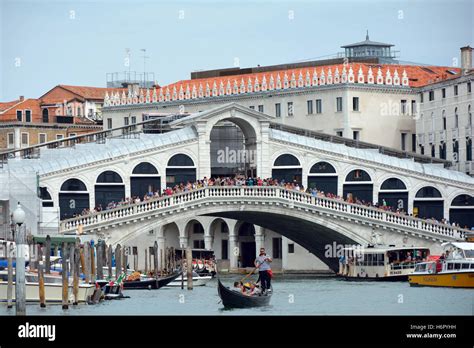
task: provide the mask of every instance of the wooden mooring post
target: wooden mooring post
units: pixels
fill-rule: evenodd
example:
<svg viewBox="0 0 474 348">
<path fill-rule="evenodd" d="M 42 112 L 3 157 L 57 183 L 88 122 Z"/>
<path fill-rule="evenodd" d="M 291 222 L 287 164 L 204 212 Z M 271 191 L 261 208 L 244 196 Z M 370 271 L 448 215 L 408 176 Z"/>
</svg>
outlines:
<svg viewBox="0 0 474 348">
<path fill-rule="evenodd" d="M 68 309 L 68 265 L 67 261 L 68 255 L 68 243 L 64 242 L 63 241 L 61 250 L 62 258 L 62 309 Z"/>
<path fill-rule="evenodd" d="M 154 269 L 154 273 L 156 279 L 158 276 L 158 246 L 157 241 L 155 241 L 153 247 L 153 251 Z"/>
<path fill-rule="evenodd" d="M 113 249 L 112 245 L 109 245 L 107 249 L 107 259 L 108 275 L 108 279 L 111 280 L 113 279 L 112 267 Z"/>
<path fill-rule="evenodd" d="M 193 277 L 192 270 L 193 272 L 192 265 L 192 252 L 191 247 L 188 246 L 186 250 L 186 254 L 187 272 L 187 289 L 189 290 L 193 290 Z"/>
<path fill-rule="evenodd" d="M 123 273 L 124 271 L 126 275 L 127 273 L 127 259 L 128 249 L 129 247 L 124 246 L 122 249 L 122 253 L 121 257 L 122 265 Z"/>
<path fill-rule="evenodd" d="M 13 243 L 7 243 L 7 250 L 8 274 L 7 295 L 7 308 L 12 308 L 13 306 L 12 296 L 13 292 L 13 258 L 12 256 L 14 248 Z"/>
<path fill-rule="evenodd" d="M 46 274 L 50 274 L 51 264 L 50 258 L 51 254 L 51 239 L 50 235 L 47 235 L 46 238 L 44 246 L 45 261 L 45 265 L 44 270 Z"/>
<path fill-rule="evenodd" d="M 103 278 L 103 252 L 102 254 L 103 248 L 103 241 L 100 241 L 100 239 L 96 245 L 95 244 L 96 251 L 97 261 L 96 259 L 97 269 L 97 278 L 98 280 L 102 280 Z"/>
<path fill-rule="evenodd" d="M 74 245 L 73 260 L 74 267 L 73 280 L 73 290 L 74 300 L 73 305 L 77 305 L 78 303 L 79 282 L 80 268 L 81 255 L 80 254 L 80 239 L 78 238 L 77 237 Z"/>
<path fill-rule="evenodd" d="M 121 248 L 120 244 L 117 244 L 115 251 L 115 269 L 116 267 L 115 274 L 115 279 L 118 279 L 121 273 Z"/>
<path fill-rule="evenodd" d="M 39 243 L 37 246 L 38 265 L 38 285 L 39 295 L 40 305 L 41 309 L 46 307 L 45 296 L 44 279 L 43 268 L 43 256 L 42 247 Z"/>
<path fill-rule="evenodd" d="M 94 246 L 90 242 L 86 242 L 89 244 L 90 255 L 89 259 L 90 261 L 91 279 L 91 283 L 95 284 L 96 278 L 96 270 L 95 259 Z"/>
<path fill-rule="evenodd" d="M 146 248 L 145 251 L 145 274 L 148 275 L 148 251 L 147 249 L 149 248 Z"/>
</svg>

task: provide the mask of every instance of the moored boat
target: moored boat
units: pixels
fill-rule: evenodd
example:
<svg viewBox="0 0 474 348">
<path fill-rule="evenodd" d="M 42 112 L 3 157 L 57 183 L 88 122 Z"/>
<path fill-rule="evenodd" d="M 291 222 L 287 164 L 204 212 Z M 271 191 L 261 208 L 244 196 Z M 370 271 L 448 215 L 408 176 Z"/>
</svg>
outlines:
<svg viewBox="0 0 474 348">
<path fill-rule="evenodd" d="M 223 285 L 218 277 L 218 293 L 220 297 L 225 308 L 240 308 L 261 307 L 269 305 L 272 295 L 272 291 L 270 291 L 265 294 L 255 295 L 247 295 L 243 294 L 239 291 L 233 290 Z"/>
<path fill-rule="evenodd" d="M 347 280 L 352 280 L 359 281 L 363 280 L 380 281 L 404 281 L 408 280 L 408 275 L 413 272 L 417 263 L 425 260 L 430 254 L 430 249 L 421 247 L 403 247 L 371 245 L 365 247 L 353 247 L 343 249 L 344 254 L 340 259 L 338 276 L 343 277 Z"/>
<path fill-rule="evenodd" d="M 167 285 L 174 280 L 180 275 L 180 272 L 176 272 L 166 276 L 156 278 L 146 277 L 141 277 L 135 280 L 124 280 L 123 284 L 123 288 L 128 290 L 129 289 L 158 289 L 162 287 Z"/>
<path fill-rule="evenodd" d="M 204 286 L 213 278 L 212 275 L 201 275 L 194 271 L 193 272 L 193 286 L 197 287 L 198 286 Z M 182 281 L 181 276 L 181 272 L 175 279 L 168 284 L 168 286 L 173 287 L 181 287 Z M 183 274 L 183 281 L 186 286 L 187 280 L 187 275 L 185 271 Z"/>
<path fill-rule="evenodd" d="M 442 245 L 448 249 L 445 257 L 425 262 L 418 263 L 413 273 L 409 275 L 409 280 L 410 286 L 448 287 L 457 288 L 474 288 L 474 243 L 470 242 L 449 242 Z"/>
</svg>

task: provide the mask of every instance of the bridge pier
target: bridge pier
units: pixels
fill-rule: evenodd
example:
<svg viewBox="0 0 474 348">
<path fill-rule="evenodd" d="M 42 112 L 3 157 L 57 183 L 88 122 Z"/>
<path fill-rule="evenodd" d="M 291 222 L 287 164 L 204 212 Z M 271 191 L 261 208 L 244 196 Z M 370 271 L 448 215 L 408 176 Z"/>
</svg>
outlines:
<svg viewBox="0 0 474 348">
<path fill-rule="evenodd" d="M 230 270 L 236 270 L 238 267 L 238 261 L 239 251 L 237 239 L 237 235 L 233 234 L 229 235 L 229 249 L 230 266 Z"/>
<path fill-rule="evenodd" d="M 260 248 L 264 247 L 265 244 L 264 243 L 265 238 L 264 231 L 263 227 L 255 225 L 255 234 L 256 252 L 256 256 L 259 254 Z"/>
</svg>

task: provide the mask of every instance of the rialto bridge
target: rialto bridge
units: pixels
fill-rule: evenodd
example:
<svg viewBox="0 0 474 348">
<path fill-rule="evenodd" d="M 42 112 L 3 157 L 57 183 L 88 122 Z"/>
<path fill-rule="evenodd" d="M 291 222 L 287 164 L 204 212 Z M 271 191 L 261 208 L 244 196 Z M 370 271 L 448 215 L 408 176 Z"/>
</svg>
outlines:
<svg viewBox="0 0 474 348">
<path fill-rule="evenodd" d="M 72 147 L 41 148 L 36 158 L 12 158 L 2 165 L 0 189 L 10 202 L 20 200 L 37 219 L 36 233 L 82 234 L 90 238 L 104 238 L 110 243 L 119 243 L 143 250 L 157 241 L 160 248 L 190 246 L 197 248 L 212 249 L 225 268 L 249 267 L 257 249 L 263 245 L 275 259 L 275 267 L 290 270 L 337 269 L 337 259 L 326 254 L 329 246 L 374 243 L 429 247 L 438 254 L 441 242 L 463 239 L 464 227 L 474 227 L 474 179 L 462 173 L 445 169 L 439 164 L 423 163 L 417 160 L 386 155 L 375 149 L 365 149 L 294 133 L 272 127 L 273 117 L 233 103 L 203 112 L 180 117 L 168 124 L 168 131 L 159 133 L 148 132 L 143 124 L 136 125 L 133 136 L 108 137 L 96 142 L 76 144 Z M 180 183 L 223 174 L 226 170 L 266 178 L 273 177 L 342 197 L 394 206 L 407 214 L 394 213 L 362 205 L 274 186 L 210 186 L 175 195 L 155 198 L 106 210 L 107 203 L 128 197 L 145 195 Z M 230 123 L 241 130 L 242 139 L 232 139 L 232 146 L 227 147 L 225 139 L 215 139 L 226 132 L 215 130 Z M 103 211 L 77 217 L 72 216 L 101 205 Z M 459 222 L 461 228 L 433 220 Z M 246 158 L 239 162 L 240 153 Z"/>
</svg>

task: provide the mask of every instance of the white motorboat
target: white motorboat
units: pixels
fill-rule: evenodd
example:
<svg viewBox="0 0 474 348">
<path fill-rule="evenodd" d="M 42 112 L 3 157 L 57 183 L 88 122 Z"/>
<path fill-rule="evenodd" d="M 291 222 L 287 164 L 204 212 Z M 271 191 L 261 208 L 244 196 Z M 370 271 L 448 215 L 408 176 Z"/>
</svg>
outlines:
<svg viewBox="0 0 474 348">
<path fill-rule="evenodd" d="M 46 303 L 62 303 L 62 279 L 60 276 L 44 274 L 44 278 L 45 282 L 44 286 Z M 39 302 L 39 291 L 38 274 L 26 272 L 25 277 L 25 286 L 26 290 L 25 293 L 27 302 Z M 94 284 L 79 283 L 78 290 L 78 302 L 86 302 L 90 299 L 94 292 L 95 288 Z M 8 276 L 7 271 L 0 271 L 0 302 L 6 302 L 7 298 Z M 74 302 L 73 286 L 71 278 L 68 285 L 68 298 L 69 302 Z M 15 301 L 15 282 L 13 282 L 12 293 L 12 300 Z"/>
<path fill-rule="evenodd" d="M 194 287 L 199 286 L 204 286 L 212 279 L 211 275 L 200 276 L 199 274 L 194 271 L 193 272 L 193 285 Z M 179 276 L 174 281 L 170 282 L 167 286 L 174 287 L 181 287 L 182 282 L 182 278 L 183 277 Z M 187 276 L 186 272 L 183 272 L 183 276 L 184 286 L 187 286 Z"/>
</svg>

